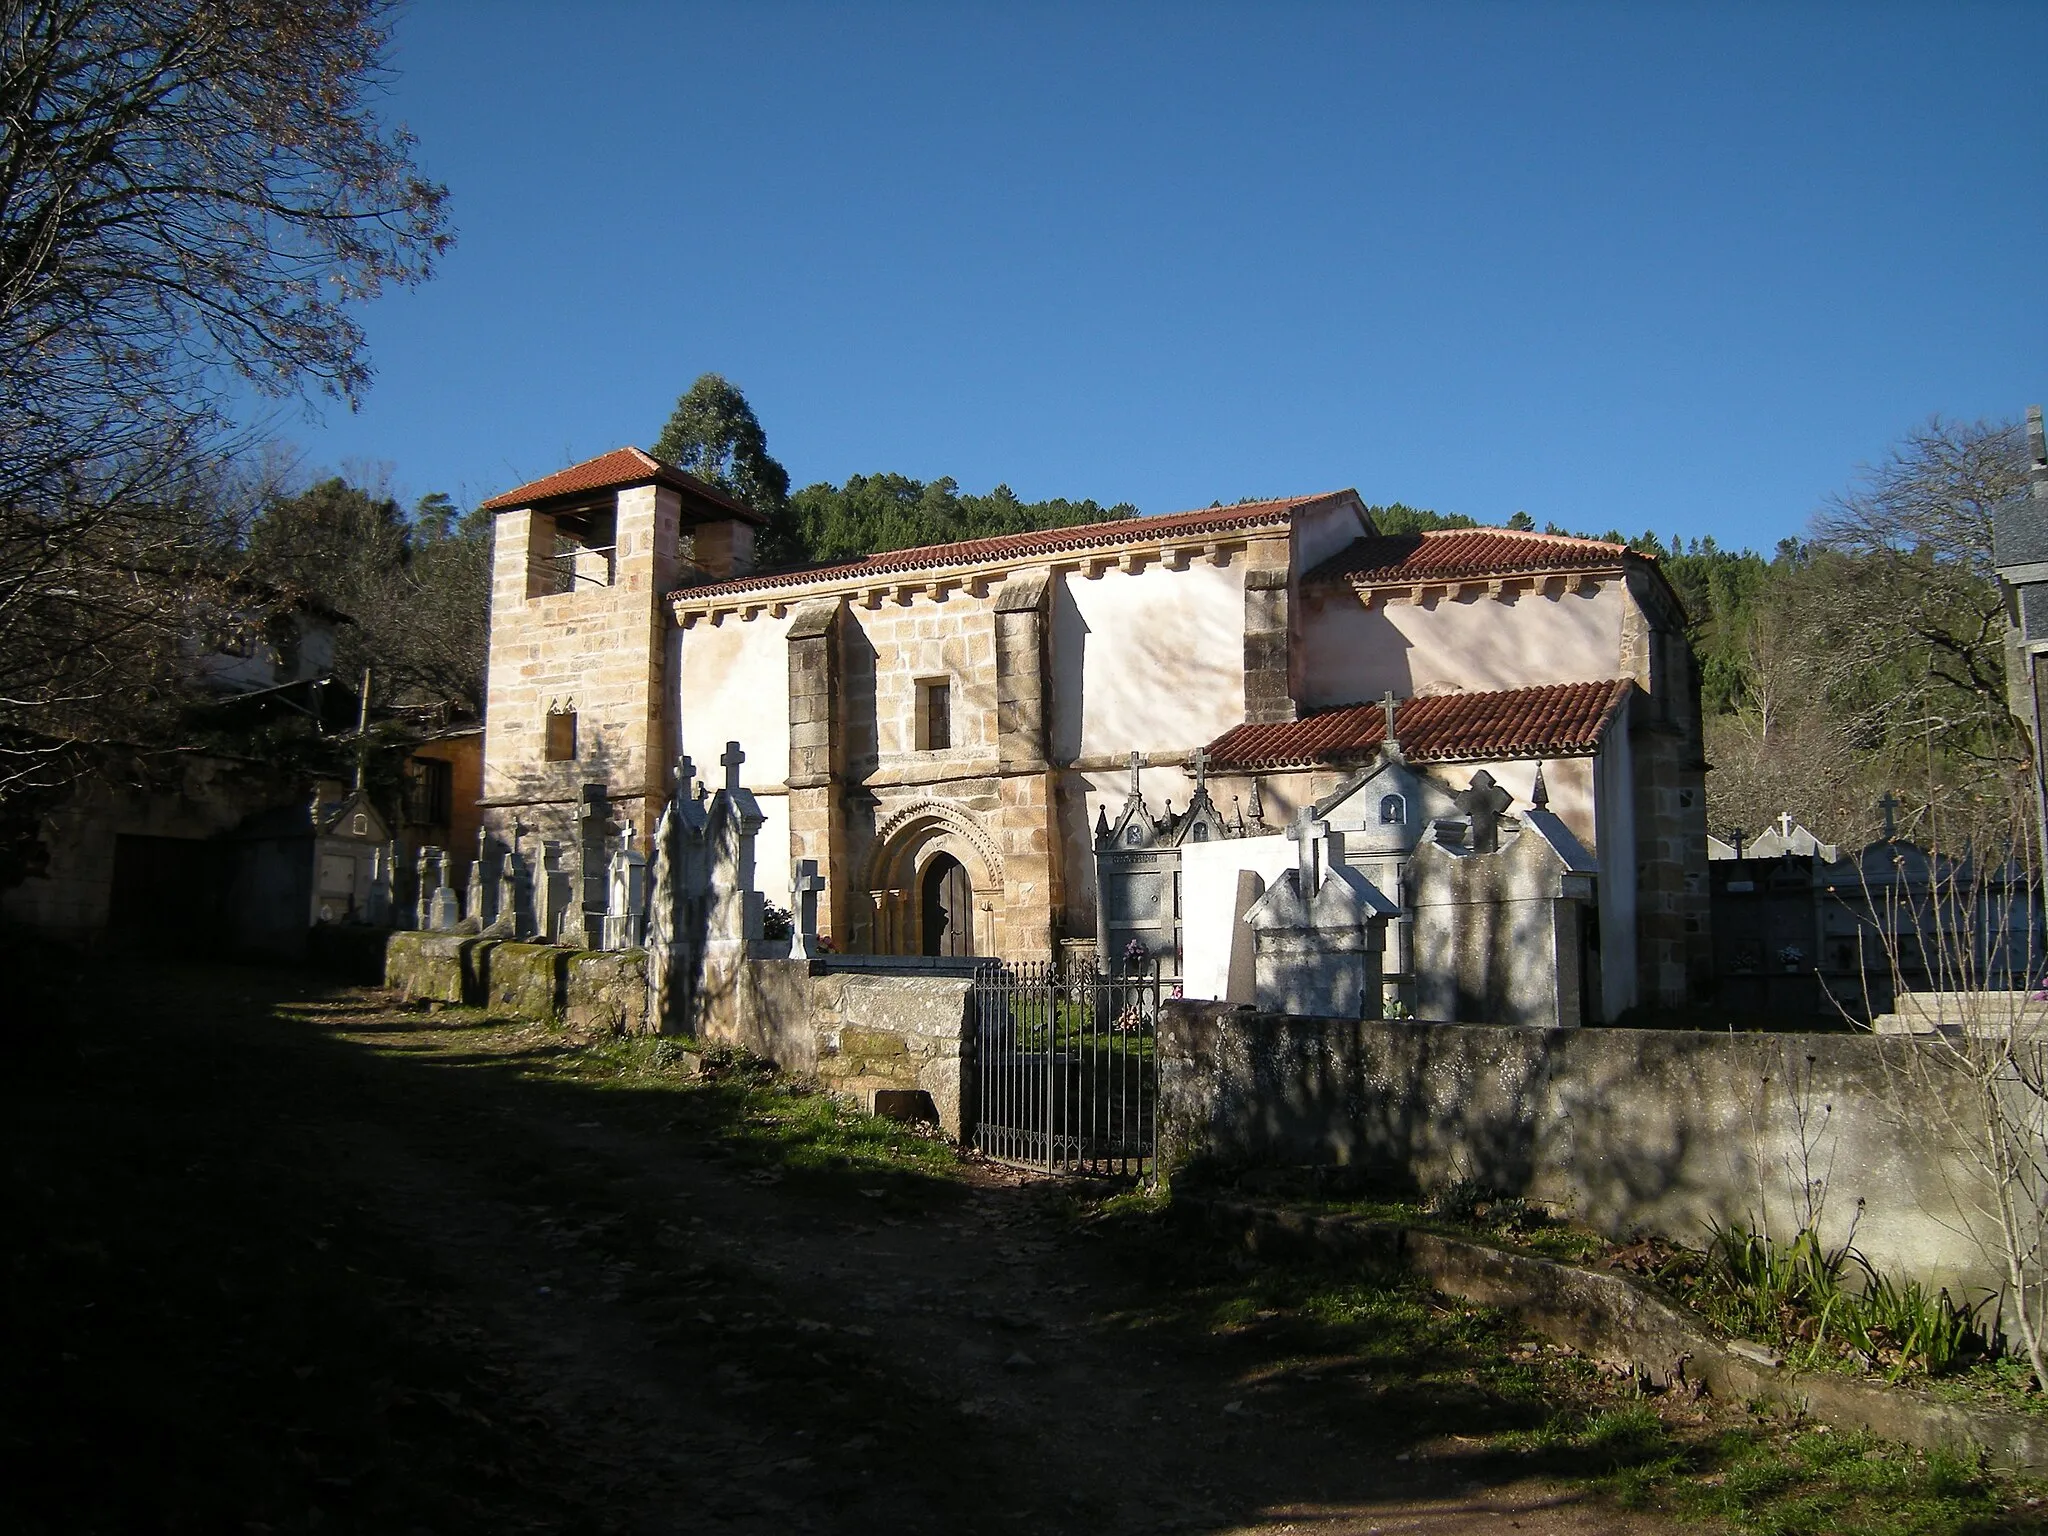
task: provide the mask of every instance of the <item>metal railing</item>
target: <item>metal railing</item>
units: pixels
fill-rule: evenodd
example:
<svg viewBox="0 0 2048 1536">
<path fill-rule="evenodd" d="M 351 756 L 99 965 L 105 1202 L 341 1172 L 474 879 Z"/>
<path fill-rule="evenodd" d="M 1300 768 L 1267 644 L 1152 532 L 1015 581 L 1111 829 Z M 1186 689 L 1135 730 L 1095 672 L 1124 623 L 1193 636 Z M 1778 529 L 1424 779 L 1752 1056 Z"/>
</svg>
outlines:
<svg viewBox="0 0 2048 1536">
<path fill-rule="evenodd" d="M 976 1014 L 976 1143 L 985 1156 L 1051 1173 L 1154 1177 L 1157 1095 L 1156 1019 L 1162 990 L 1158 967 L 1123 976 L 1049 962 L 990 963 L 978 968 L 972 992 Z"/>
</svg>

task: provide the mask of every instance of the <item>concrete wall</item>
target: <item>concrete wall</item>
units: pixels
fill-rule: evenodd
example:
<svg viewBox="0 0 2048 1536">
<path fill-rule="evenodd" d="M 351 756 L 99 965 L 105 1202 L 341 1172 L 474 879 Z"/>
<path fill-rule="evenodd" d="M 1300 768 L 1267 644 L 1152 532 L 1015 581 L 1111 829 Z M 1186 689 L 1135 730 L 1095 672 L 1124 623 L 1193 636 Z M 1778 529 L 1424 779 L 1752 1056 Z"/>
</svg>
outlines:
<svg viewBox="0 0 2048 1536">
<path fill-rule="evenodd" d="M 1622 581 L 1600 581 L 1591 593 L 1509 587 L 1493 597 L 1478 583 L 1456 592 L 1441 590 L 1418 605 L 1333 582 L 1310 583 L 1302 592 L 1300 701 L 1304 709 L 1374 700 L 1390 689 L 1398 698 L 1446 688 L 1486 691 L 1626 676 L 1620 660 L 1624 615 L 1634 608 Z"/>
<path fill-rule="evenodd" d="M 1698 1245 L 1714 1222 L 1767 1221 L 1774 1235 L 1789 1236 L 1804 1218 L 1807 1184 L 1822 1201 L 1823 1241 L 1853 1243 L 1878 1269 L 1982 1293 L 1998 1284 L 1970 1224 L 1974 1186 L 1959 1146 L 1945 1128 L 1944 1106 L 1914 1087 L 1913 1057 L 1925 1044 L 1864 1036 L 1724 1034 L 1620 1029 L 1548 1030 L 1288 1018 L 1178 1001 L 1164 1006 L 1159 1032 L 1162 1156 L 1174 1163 L 1355 1165 L 1428 1190 L 1465 1178 L 1537 1200 L 1614 1236 L 1640 1229 Z M 1962 1113 L 1960 1094 L 1945 1107 Z"/>
</svg>

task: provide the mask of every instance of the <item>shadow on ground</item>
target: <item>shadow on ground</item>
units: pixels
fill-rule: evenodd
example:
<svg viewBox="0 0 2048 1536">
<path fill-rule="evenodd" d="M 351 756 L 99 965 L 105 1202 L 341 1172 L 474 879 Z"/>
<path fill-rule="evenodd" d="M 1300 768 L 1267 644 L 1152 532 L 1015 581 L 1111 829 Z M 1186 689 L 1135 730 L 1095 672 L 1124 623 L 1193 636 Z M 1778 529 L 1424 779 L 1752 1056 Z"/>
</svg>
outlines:
<svg viewBox="0 0 2048 1536">
<path fill-rule="evenodd" d="M 1582 1364 L 1511 1356 L 1505 1324 L 1366 1277 L 1255 1269 L 1142 1210 L 1083 1211 L 1068 1188 L 972 1166 L 744 1076 L 696 1085 L 517 1024 L 395 1010 L 383 996 L 273 971 L 161 969 L 75 977 L 67 1019 L 25 1018 L 0 1097 L 9 1259 L 0 1276 L 12 1339 L 0 1385 L 0 1524 L 21 1532 L 162 1531 L 1616 1531 L 1665 1528 L 1567 1481 L 1672 1454 L 1661 1437 L 1545 1438 L 1563 1392 L 1596 1406 L 1619 1390 Z M 1528 1431 L 1511 1452 L 1484 1437 Z"/>
</svg>

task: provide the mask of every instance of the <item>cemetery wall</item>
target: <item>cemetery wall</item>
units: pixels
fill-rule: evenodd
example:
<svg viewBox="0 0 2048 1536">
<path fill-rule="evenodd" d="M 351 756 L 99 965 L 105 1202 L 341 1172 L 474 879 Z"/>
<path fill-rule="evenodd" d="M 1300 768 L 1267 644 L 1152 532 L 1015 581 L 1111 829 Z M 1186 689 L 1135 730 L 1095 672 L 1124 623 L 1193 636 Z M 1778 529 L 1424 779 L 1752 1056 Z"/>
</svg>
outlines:
<svg viewBox="0 0 2048 1536">
<path fill-rule="evenodd" d="M 578 1038 L 647 1032 L 645 958 L 643 951 L 587 951 L 445 933 L 406 931 L 391 934 L 386 947 L 384 985 L 410 1000 L 487 1008 L 494 1013 L 561 1026 Z"/>
<path fill-rule="evenodd" d="M 1448 686 L 1476 693 L 1614 676 L 1624 614 L 1632 604 L 1619 577 L 1583 589 L 1547 594 L 1525 588 L 1490 597 L 1478 584 L 1441 592 L 1419 604 L 1335 582 L 1315 582 L 1304 589 L 1300 704 L 1305 709 L 1376 699 L 1389 689 L 1401 698 Z M 1500 643 L 1507 626 L 1512 626 L 1513 644 Z"/>
<path fill-rule="evenodd" d="M 968 1001 L 972 963 L 898 957 L 855 960 L 755 960 L 707 965 L 697 1034 L 708 1042 L 740 1046 L 794 1074 L 816 1078 L 820 1086 L 874 1112 L 879 1094 L 926 1094 L 941 1130 L 957 1141 L 966 1131 L 962 1112 L 972 1090 L 966 1080 L 971 1030 Z"/>
<path fill-rule="evenodd" d="M 1852 1242 L 1878 1270 L 1983 1294 L 1998 1282 L 1970 1226 L 1969 1202 L 1977 1189 L 1960 1145 L 1946 1132 L 1942 1108 L 1911 1088 L 1913 1040 L 1851 1035 L 1715 1034 L 1685 1031 L 1420 1025 L 1263 1015 L 1218 1004 L 1174 1001 L 1163 1007 L 1159 1033 L 1162 1159 L 1171 1166 L 1343 1165 L 1401 1188 L 1435 1191 L 1463 1180 L 1534 1201 L 1616 1237 L 1641 1230 L 1698 1246 L 1715 1223 L 1766 1223 L 1775 1237 L 1789 1237 L 1806 1217 L 1808 1189 L 1820 1205 L 1823 1242 Z"/>
</svg>

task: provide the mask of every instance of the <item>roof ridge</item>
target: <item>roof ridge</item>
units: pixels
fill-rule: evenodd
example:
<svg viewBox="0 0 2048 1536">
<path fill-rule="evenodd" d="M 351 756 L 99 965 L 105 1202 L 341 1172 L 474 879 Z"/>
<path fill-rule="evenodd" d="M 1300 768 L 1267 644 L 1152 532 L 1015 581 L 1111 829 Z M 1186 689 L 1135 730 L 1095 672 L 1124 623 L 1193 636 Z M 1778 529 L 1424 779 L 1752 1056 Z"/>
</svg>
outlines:
<svg viewBox="0 0 2048 1536">
<path fill-rule="evenodd" d="M 817 583 L 839 576 L 852 577 L 864 571 L 880 574 L 959 563 L 979 563 L 1089 546 L 1090 540 L 1112 544 L 1126 538 L 1146 539 L 1166 525 L 1172 525 L 1160 536 L 1171 537 L 1177 531 L 1198 532 L 1203 524 L 1274 518 L 1333 498 L 1357 494 L 1350 486 L 1339 490 L 1173 512 L 1107 519 L 1004 534 L 990 534 L 884 551 L 780 571 L 763 572 L 704 585 L 676 588 L 669 597 L 685 599 Z"/>
</svg>

